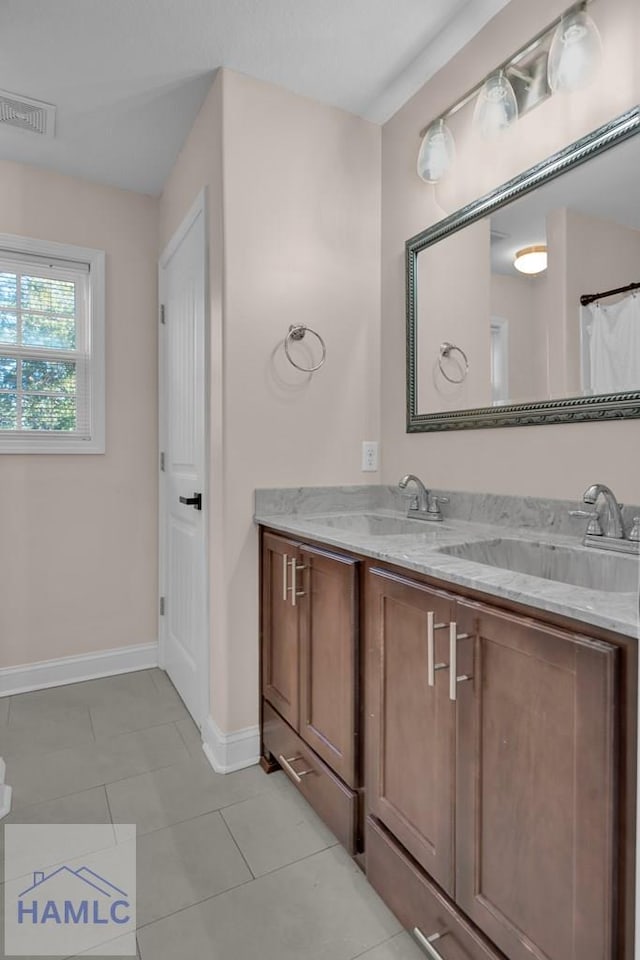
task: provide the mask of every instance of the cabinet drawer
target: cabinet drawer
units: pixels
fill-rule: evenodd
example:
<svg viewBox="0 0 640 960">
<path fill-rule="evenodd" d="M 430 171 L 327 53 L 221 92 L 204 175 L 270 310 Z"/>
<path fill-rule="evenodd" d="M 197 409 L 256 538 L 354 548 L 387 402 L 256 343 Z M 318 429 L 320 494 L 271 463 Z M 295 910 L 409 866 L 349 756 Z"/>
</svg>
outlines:
<svg viewBox="0 0 640 960">
<path fill-rule="evenodd" d="M 265 700 L 263 706 L 263 741 L 265 749 L 281 764 L 286 774 L 347 850 L 352 854 L 356 851 L 357 794 L 342 783 L 322 760 L 317 756 Z M 310 770 L 297 781 L 294 775 Z"/>
<path fill-rule="evenodd" d="M 366 823 L 366 870 L 368 880 L 406 928 L 413 932 L 417 928 L 426 939 L 438 933 L 441 937 L 433 942 L 433 949 L 432 960 L 439 956 L 444 960 L 504 960 L 503 955 L 492 947 L 462 916 L 391 837 L 378 824 L 373 818 L 369 817 Z"/>
</svg>

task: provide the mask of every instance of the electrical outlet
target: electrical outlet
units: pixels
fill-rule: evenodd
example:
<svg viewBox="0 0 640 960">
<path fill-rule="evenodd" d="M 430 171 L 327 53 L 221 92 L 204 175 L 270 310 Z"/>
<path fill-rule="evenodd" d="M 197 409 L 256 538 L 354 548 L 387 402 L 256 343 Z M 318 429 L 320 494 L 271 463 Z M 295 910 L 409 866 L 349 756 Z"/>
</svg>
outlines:
<svg viewBox="0 0 640 960">
<path fill-rule="evenodd" d="M 378 469 L 378 441 L 363 441 L 362 446 L 362 463 L 361 468 L 362 472 L 376 472 Z"/>
</svg>

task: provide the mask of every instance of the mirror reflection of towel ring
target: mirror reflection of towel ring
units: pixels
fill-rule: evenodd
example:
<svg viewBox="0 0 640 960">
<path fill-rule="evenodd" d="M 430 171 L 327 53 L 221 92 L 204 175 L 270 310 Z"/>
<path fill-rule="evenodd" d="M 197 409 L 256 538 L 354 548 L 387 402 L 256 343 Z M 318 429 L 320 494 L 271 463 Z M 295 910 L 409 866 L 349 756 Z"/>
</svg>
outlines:
<svg viewBox="0 0 640 960">
<path fill-rule="evenodd" d="M 466 353 L 459 347 L 449 342 L 443 342 L 440 346 L 438 364 L 440 371 L 445 379 L 449 382 L 455 384 L 460 384 L 465 380 L 469 369 L 469 363 Z M 443 367 L 443 359 L 448 359 L 452 353 L 458 353 L 462 359 L 462 364 L 458 361 L 462 374 L 459 379 L 453 378 L 446 373 Z"/>
<path fill-rule="evenodd" d="M 301 324 L 296 325 L 290 325 L 288 333 L 284 341 L 284 347 L 287 358 L 291 364 L 299 370 L 306 373 L 311 373 L 316 371 L 324 364 L 326 357 L 326 346 L 322 337 L 314 330 Z M 315 336 L 321 345 L 322 353 L 319 362 L 310 367 L 304 367 L 297 363 L 290 355 L 289 347 L 291 341 L 301 341 L 304 337 L 307 331 Z"/>
</svg>

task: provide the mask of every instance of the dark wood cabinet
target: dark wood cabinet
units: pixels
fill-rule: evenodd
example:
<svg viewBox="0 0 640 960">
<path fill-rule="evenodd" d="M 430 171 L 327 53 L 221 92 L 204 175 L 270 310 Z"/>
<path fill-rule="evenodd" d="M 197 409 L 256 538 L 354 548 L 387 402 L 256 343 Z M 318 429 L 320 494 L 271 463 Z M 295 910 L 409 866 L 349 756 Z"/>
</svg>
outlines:
<svg viewBox="0 0 640 960">
<path fill-rule="evenodd" d="M 357 561 L 349 557 L 328 553 L 306 546 L 299 549 L 304 576 L 304 594 L 300 599 L 300 708 L 299 731 L 301 736 L 330 767 L 350 786 L 356 786 L 356 773 L 358 614 Z"/>
<path fill-rule="evenodd" d="M 615 900 L 614 837 L 616 800 L 617 656 L 616 648 L 475 603 L 457 603 L 458 627 L 471 635 L 473 682 L 460 686 L 458 701 L 458 755 L 456 801 L 456 903 L 513 960 L 529 960 L 535 956 L 552 960 L 601 960 L 615 956 Z"/>
<path fill-rule="evenodd" d="M 299 638 L 298 609 L 293 603 L 290 586 L 292 564 L 296 568 L 300 565 L 298 546 L 291 541 L 265 532 L 263 540 L 262 561 L 262 685 L 263 695 L 297 731 L 299 712 Z"/>
<path fill-rule="evenodd" d="M 358 560 L 265 532 L 262 547 L 262 692 L 264 699 L 277 713 L 276 717 L 262 709 L 270 724 L 263 722 L 263 742 L 265 749 L 316 807 L 327 822 L 340 824 L 341 836 L 355 837 L 356 788 L 358 784 L 357 745 L 358 725 L 359 649 Z M 347 794 L 331 789 L 331 779 L 319 773 L 327 768 L 345 783 Z M 278 716 L 287 723 L 296 738 L 288 738 L 275 722 Z M 284 739 L 291 748 L 289 757 L 273 751 Z M 349 797 L 349 814 L 346 819 L 353 827 L 345 828 L 345 796 Z M 332 797 L 338 806 L 332 814 L 330 809 Z"/>
<path fill-rule="evenodd" d="M 406 928 L 412 932 L 415 939 L 424 946 L 425 940 L 442 960 L 504 960 L 503 956 L 469 921 L 416 864 L 390 834 L 374 818 L 368 817 L 366 825 L 367 876 L 372 885 Z"/>
<path fill-rule="evenodd" d="M 265 703 L 263 713 L 263 741 L 267 750 L 282 765 L 290 779 L 350 853 L 356 853 L 358 802 L 357 792 L 350 789 L 316 754 L 269 705 Z"/>
<path fill-rule="evenodd" d="M 595 628 L 585 637 L 571 622 L 512 604 L 493 603 L 475 592 L 439 584 L 420 574 L 262 531 L 262 670 L 264 766 L 273 769 L 278 763 L 350 852 L 357 856 L 375 888 L 429 953 L 445 960 L 630 960 L 634 957 L 637 652 L 632 642 Z"/>
<path fill-rule="evenodd" d="M 366 784 L 368 808 L 447 892 L 453 893 L 454 863 L 455 708 L 448 695 L 448 687 L 442 670 L 434 670 L 433 687 L 428 683 L 428 631 L 433 633 L 434 668 L 448 659 L 448 625 L 453 618 L 454 597 L 381 569 L 370 570 L 367 586 L 367 751 Z"/>
<path fill-rule="evenodd" d="M 388 571 L 372 568 L 367 581 L 367 763 L 365 779 L 370 824 L 386 828 L 477 928 L 511 960 L 612 960 L 616 955 L 616 875 L 615 852 L 618 708 L 616 647 L 481 604 L 459 599 Z M 430 673 L 430 642 L 439 668 Z M 443 957 L 457 956 L 442 940 Z M 447 625 L 434 638 L 433 622 Z"/>
</svg>

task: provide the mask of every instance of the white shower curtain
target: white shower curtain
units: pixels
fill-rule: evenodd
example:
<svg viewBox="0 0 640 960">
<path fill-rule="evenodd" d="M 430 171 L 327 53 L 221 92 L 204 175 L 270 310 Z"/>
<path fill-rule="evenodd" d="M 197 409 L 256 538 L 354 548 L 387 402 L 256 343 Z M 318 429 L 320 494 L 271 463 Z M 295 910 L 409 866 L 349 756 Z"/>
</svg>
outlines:
<svg viewBox="0 0 640 960">
<path fill-rule="evenodd" d="M 588 359 L 589 365 L 588 392 L 594 394 L 640 390 L 640 296 L 635 293 L 612 305 L 604 305 L 597 302 L 582 308 L 583 329 L 588 337 Z"/>
</svg>

